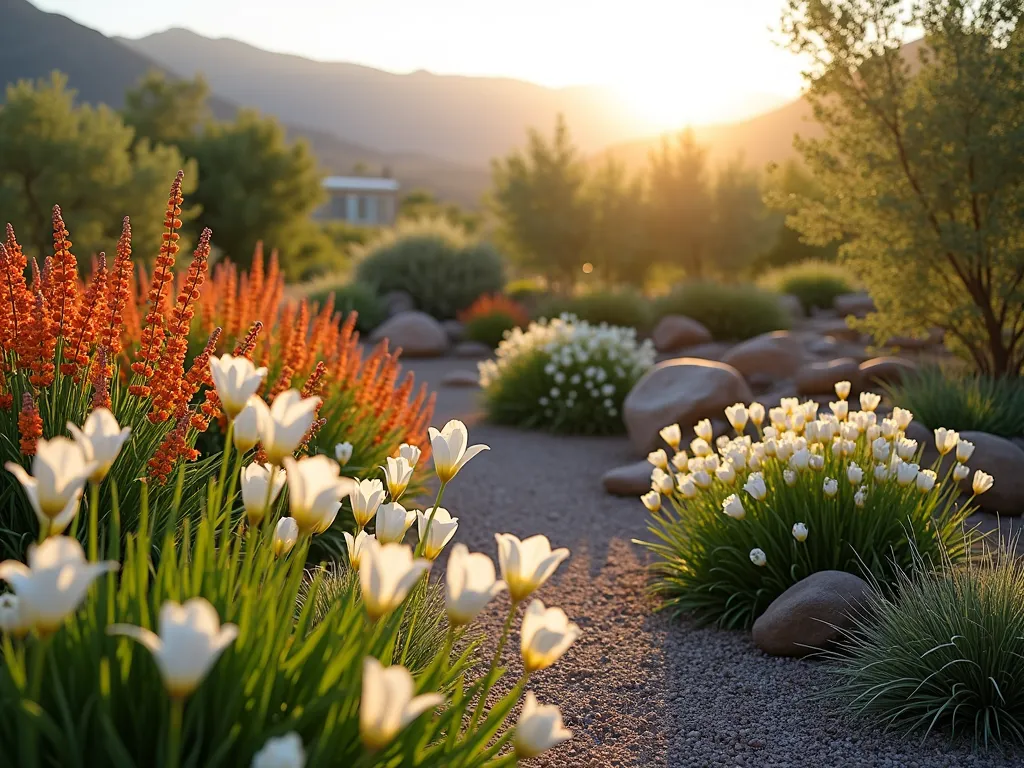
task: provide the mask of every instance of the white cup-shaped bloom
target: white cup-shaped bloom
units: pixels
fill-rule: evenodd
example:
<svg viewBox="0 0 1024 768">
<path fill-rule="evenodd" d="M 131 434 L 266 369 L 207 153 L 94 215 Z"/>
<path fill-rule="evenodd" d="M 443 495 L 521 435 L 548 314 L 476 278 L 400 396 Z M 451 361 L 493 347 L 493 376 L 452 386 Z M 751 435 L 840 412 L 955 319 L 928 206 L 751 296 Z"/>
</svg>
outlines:
<svg viewBox="0 0 1024 768">
<path fill-rule="evenodd" d="M 335 458 L 340 465 L 343 466 L 347 464 L 351 459 L 354 450 L 352 442 L 345 442 L 337 443 L 334 450 Z"/>
<path fill-rule="evenodd" d="M 795 471 L 790 469 L 786 469 L 783 473 L 783 479 L 787 486 L 792 487 L 796 485 L 797 479 L 797 475 Z"/>
<path fill-rule="evenodd" d="M 840 381 L 835 383 L 834 387 L 836 394 L 840 399 L 841 401 L 845 401 L 849 396 L 851 389 L 851 381 Z"/>
<path fill-rule="evenodd" d="M 281 736 L 268 739 L 260 751 L 255 754 L 250 768 L 304 768 L 306 761 L 306 755 L 302 740 L 298 733 L 293 731 Z"/>
<path fill-rule="evenodd" d="M 890 457 L 890 443 L 883 437 L 879 437 L 872 442 L 872 454 L 875 461 L 880 462 L 886 462 Z"/>
<path fill-rule="evenodd" d="M 340 476 L 340 466 L 322 454 L 297 461 L 289 456 L 284 458 L 284 466 L 287 474 L 288 496 L 290 516 L 294 518 L 302 534 L 322 533 L 332 524 L 341 505 L 341 499 L 351 492 L 356 482 L 350 478 Z"/>
<path fill-rule="evenodd" d="M 430 567 L 430 562 L 424 559 L 414 558 L 412 549 L 406 545 L 393 543 L 381 543 L 373 537 L 367 537 L 361 548 L 359 574 L 363 603 L 372 621 L 390 613 L 402 603 L 411 588 Z"/>
<path fill-rule="evenodd" d="M 754 425 L 759 427 L 763 423 L 765 416 L 765 409 L 762 403 L 754 402 L 749 405 L 748 414 L 750 420 Z"/>
<path fill-rule="evenodd" d="M 386 464 L 383 468 L 387 487 L 392 501 L 397 501 L 405 492 L 413 476 L 413 467 L 405 457 L 387 457 Z"/>
<path fill-rule="evenodd" d="M 789 468 L 800 471 L 807 469 L 810 463 L 811 454 L 808 449 L 802 448 L 793 452 L 789 459 Z"/>
<path fill-rule="evenodd" d="M 731 494 L 723 500 L 722 505 L 723 512 L 730 517 L 737 520 L 741 520 L 745 519 L 746 511 L 741 501 L 736 494 Z"/>
<path fill-rule="evenodd" d="M 911 411 L 898 407 L 894 407 L 891 417 L 896 423 L 899 429 L 905 431 L 913 419 L 913 415 Z"/>
<path fill-rule="evenodd" d="M 538 534 L 522 540 L 511 534 L 495 534 L 497 543 L 499 563 L 503 579 L 507 584 L 512 602 L 520 602 L 545 583 L 560 565 L 569 555 L 569 550 L 565 548 L 551 549 L 550 542 L 546 536 Z"/>
<path fill-rule="evenodd" d="M 422 452 L 419 447 L 406 443 L 402 443 L 399 448 L 398 453 L 398 457 L 406 460 L 414 469 L 421 456 Z"/>
<path fill-rule="evenodd" d="M 685 499 L 692 499 L 696 497 L 698 493 L 698 487 L 692 474 L 677 474 L 677 489 L 680 495 Z"/>
<path fill-rule="evenodd" d="M 894 442 L 895 449 L 898 456 L 905 461 L 911 460 L 917 454 L 918 444 L 916 440 L 901 437 Z"/>
<path fill-rule="evenodd" d="M 242 453 L 249 451 L 259 442 L 259 412 L 260 406 L 255 403 L 259 401 L 262 405 L 262 400 L 254 394 L 246 403 L 239 413 L 235 416 L 233 424 L 233 446 Z"/>
<path fill-rule="evenodd" d="M 220 357 L 210 357 L 209 362 L 211 376 L 223 410 L 229 419 L 233 419 L 245 406 L 250 397 L 256 393 L 265 378 L 267 371 L 264 367 L 256 368 L 252 361 L 244 357 L 237 357 L 229 354 L 225 354 Z"/>
<path fill-rule="evenodd" d="M 823 491 L 826 496 L 830 498 L 837 495 L 839 488 L 838 481 L 832 478 L 826 477 L 823 484 Z"/>
<path fill-rule="evenodd" d="M 18 596 L 12 593 L 6 593 L 0 596 L 0 635 L 9 635 L 20 638 L 33 629 L 21 610 Z"/>
<path fill-rule="evenodd" d="M 766 566 L 767 562 L 766 552 L 759 548 L 755 548 L 750 551 L 749 556 L 750 560 L 755 566 L 762 567 Z"/>
<path fill-rule="evenodd" d="M 447 509 L 439 507 L 434 514 L 433 520 L 429 525 L 429 534 L 427 530 L 431 514 L 430 510 L 416 512 L 418 532 L 420 539 L 423 543 L 422 553 L 425 558 L 432 561 L 438 557 L 443 549 L 455 534 L 458 527 L 458 518 L 452 517 Z"/>
<path fill-rule="evenodd" d="M 824 465 L 824 457 L 820 454 L 811 453 L 808 458 L 808 466 L 815 471 L 819 471 L 823 469 Z"/>
<path fill-rule="evenodd" d="M 877 394 L 869 392 L 862 392 L 859 396 L 861 408 L 863 411 L 870 412 L 874 412 L 881 400 L 881 397 Z"/>
<path fill-rule="evenodd" d="M 959 435 L 956 431 L 943 428 L 938 428 L 934 430 L 935 444 L 938 451 L 943 456 L 957 448 L 959 441 Z"/>
<path fill-rule="evenodd" d="M 294 547 L 298 540 L 300 531 L 297 523 L 292 517 L 282 517 L 275 526 L 272 542 L 272 546 L 275 556 L 280 557 L 290 552 Z"/>
<path fill-rule="evenodd" d="M 78 608 L 94 580 L 106 572 L 118 569 L 119 564 L 113 561 L 95 562 L 86 561 L 84 550 L 77 540 L 62 536 L 52 536 L 38 545 L 30 545 L 27 553 L 28 565 L 10 559 L 0 563 L 0 579 L 8 583 L 17 597 L 22 622 L 43 634 L 55 631 L 62 626 L 66 618 Z"/>
<path fill-rule="evenodd" d="M 662 503 L 662 497 L 659 491 L 653 489 L 642 495 L 640 498 L 645 507 L 651 512 L 657 512 L 660 510 Z"/>
<path fill-rule="evenodd" d="M 681 429 L 679 424 L 671 424 L 661 429 L 659 433 L 661 437 L 668 445 L 674 449 L 678 449 L 682 438 Z"/>
<path fill-rule="evenodd" d="M 846 420 L 849 412 L 849 402 L 845 400 L 841 400 L 836 402 L 830 402 L 829 406 L 836 418 L 841 421 Z"/>
<path fill-rule="evenodd" d="M 360 529 L 364 528 L 375 516 L 386 495 L 383 483 L 377 479 L 359 481 L 353 488 L 349 496 L 355 521 Z"/>
<path fill-rule="evenodd" d="M 762 473 L 758 472 L 753 472 L 748 477 L 744 485 L 744 490 L 755 499 L 762 502 L 767 496 L 767 487 Z"/>
<path fill-rule="evenodd" d="M 374 534 L 368 534 L 363 530 L 359 530 L 354 536 L 346 531 L 343 533 L 349 557 L 350 566 L 352 570 L 358 571 L 360 567 L 363 551 L 368 540 L 377 540 Z"/>
<path fill-rule="evenodd" d="M 798 542 L 802 542 L 806 541 L 809 532 L 806 523 L 798 522 L 793 525 L 791 532 L 794 539 Z"/>
<path fill-rule="evenodd" d="M 886 464 L 880 463 L 875 465 L 873 472 L 874 477 L 877 482 L 881 482 L 889 478 L 891 475 L 889 468 Z"/>
<path fill-rule="evenodd" d="M 746 425 L 749 418 L 749 413 L 745 404 L 741 403 L 736 403 L 733 405 L 725 408 L 725 414 L 727 419 L 736 432 L 742 432 Z"/>
<path fill-rule="evenodd" d="M 710 420 L 705 418 L 699 421 L 694 427 L 694 432 L 698 438 L 709 444 L 713 438 L 713 428 Z"/>
<path fill-rule="evenodd" d="M 415 685 L 411 673 L 402 665 L 384 667 L 376 658 L 366 657 L 364 661 L 359 726 L 361 740 L 367 749 L 379 750 L 391 743 L 401 730 L 422 714 L 442 704 L 445 699 L 440 694 L 432 693 L 414 696 Z"/>
<path fill-rule="evenodd" d="M 994 484 L 994 478 L 989 474 L 981 470 L 977 470 L 974 475 L 972 483 L 972 489 L 974 494 L 981 494 L 991 489 Z"/>
<path fill-rule="evenodd" d="M 936 484 L 937 476 L 935 472 L 931 470 L 920 470 L 915 479 L 916 485 L 919 491 L 926 493 L 932 490 Z"/>
<path fill-rule="evenodd" d="M 847 480 L 853 485 L 858 485 L 862 482 L 864 474 L 863 470 L 859 465 L 852 461 L 847 468 L 846 476 L 847 474 Z"/>
<path fill-rule="evenodd" d="M 32 476 L 16 462 L 8 462 L 3 466 L 19 481 L 39 521 L 41 529 L 47 535 L 59 534 L 66 528 L 77 513 L 84 485 L 97 466 L 88 460 L 80 444 L 63 437 L 57 437 L 50 440 L 41 439 L 37 440 L 37 452 L 32 461 Z"/>
<path fill-rule="evenodd" d="M 268 486 L 270 479 L 272 467 L 254 462 L 240 469 L 240 480 L 242 500 L 249 524 L 253 526 L 258 525 L 266 515 L 268 506 Z M 286 471 L 279 470 L 274 473 L 273 486 L 270 492 L 269 503 L 272 504 L 279 494 L 286 480 Z"/>
<path fill-rule="evenodd" d="M 450 623 L 455 626 L 465 625 L 474 620 L 488 603 L 500 592 L 506 588 L 504 581 L 496 579 L 496 573 L 493 561 L 483 553 L 471 553 L 463 543 L 454 545 L 449 556 L 446 569 L 446 610 Z"/>
<path fill-rule="evenodd" d="M 664 470 L 668 470 L 669 466 L 667 452 L 663 449 L 657 449 L 657 450 L 649 453 L 646 460 L 655 467 Z"/>
<path fill-rule="evenodd" d="M 404 539 L 406 533 L 416 519 L 416 512 L 407 510 L 400 503 L 386 503 L 379 506 L 376 517 L 375 529 L 377 541 L 382 544 L 399 543 Z"/>
<path fill-rule="evenodd" d="M 672 475 L 657 467 L 652 471 L 651 480 L 652 489 L 664 494 L 669 494 L 673 491 L 674 485 Z"/>
<path fill-rule="evenodd" d="M 319 397 L 303 398 L 298 390 L 290 389 L 278 394 L 269 408 L 260 399 L 258 407 L 260 441 L 270 464 L 281 465 L 284 458 L 292 455 L 300 445 L 315 419 L 315 413 L 321 401 Z"/>
<path fill-rule="evenodd" d="M 435 471 L 441 482 L 448 482 L 474 457 L 482 451 L 489 450 L 489 446 L 480 444 L 468 447 L 468 431 L 464 423 L 459 420 L 450 420 L 440 431 L 433 427 L 428 430 L 431 442 Z"/>
<path fill-rule="evenodd" d="M 956 448 L 956 459 L 960 464 L 965 463 L 970 459 L 973 454 L 976 446 L 968 440 L 959 439 Z"/>
<path fill-rule="evenodd" d="M 695 457 L 709 457 L 712 453 L 712 449 L 708 440 L 697 436 L 690 444 L 690 449 Z"/>
<path fill-rule="evenodd" d="M 895 421 L 891 419 L 883 419 L 881 423 L 881 436 L 886 440 L 893 440 L 897 435 L 899 431 L 899 427 Z"/>
<path fill-rule="evenodd" d="M 530 673 L 548 668 L 560 658 L 580 634 L 580 629 L 576 624 L 569 621 L 564 611 L 559 608 L 546 608 L 541 600 L 532 600 L 523 617 L 521 627 L 521 653 L 525 670 Z"/>
<path fill-rule="evenodd" d="M 239 631 L 234 624 L 221 624 L 216 609 L 203 597 L 194 597 L 181 604 L 171 601 L 164 602 L 160 610 L 157 634 L 146 628 L 129 625 L 110 625 L 107 630 L 108 634 L 128 636 L 145 646 L 154 657 L 168 692 L 172 697 L 186 697 L 197 688 L 226 647 L 233 642 Z"/>
<path fill-rule="evenodd" d="M 864 506 L 867 498 L 867 490 L 866 486 L 861 486 L 857 491 L 854 496 L 854 500 L 855 506 L 859 508 Z"/>
<path fill-rule="evenodd" d="M 736 480 L 736 472 L 734 466 L 731 461 L 725 461 L 714 471 L 718 480 L 727 485 L 731 485 Z"/>
<path fill-rule="evenodd" d="M 85 461 L 95 465 L 89 479 L 94 483 L 103 481 L 131 433 L 131 427 L 121 428 L 113 414 L 107 408 L 97 408 L 89 414 L 81 429 L 69 421 L 67 427 L 73 437 L 76 444 L 81 448 Z"/>
<path fill-rule="evenodd" d="M 908 463 L 901 461 L 896 466 L 896 478 L 899 485 L 906 486 L 914 483 L 919 473 L 919 466 L 915 463 Z"/>
<path fill-rule="evenodd" d="M 967 465 L 958 463 L 954 466 L 952 474 L 954 479 L 958 482 L 962 481 L 969 477 L 971 470 Z"/>
<path fill-rule="evenodd" d="M 525 696 L 523 707 L 514 731 L 513 742 L 515 754 L 518 759 L 529 759 L 537 756 L 571 738 L 573 734 L 564 727 L 560 710 L 556 705 L 540 705 L 532 691 L 528 691 Z"/>
<path fill-rule="evenodd" d="M 673 456 L 671 462 L 674 468 L 680 471 L 685 471 L 688 467 L 689 458 L 686 451 L 678 451 Z"/>
<path fill-rule="evenodd" d="M 691 473 L 690 477 L 693 483 L 699 488 L 705 489 L 710 487 L 712 481 L 711 476 L 708 471 L 701 469 Z"/>
</svg>

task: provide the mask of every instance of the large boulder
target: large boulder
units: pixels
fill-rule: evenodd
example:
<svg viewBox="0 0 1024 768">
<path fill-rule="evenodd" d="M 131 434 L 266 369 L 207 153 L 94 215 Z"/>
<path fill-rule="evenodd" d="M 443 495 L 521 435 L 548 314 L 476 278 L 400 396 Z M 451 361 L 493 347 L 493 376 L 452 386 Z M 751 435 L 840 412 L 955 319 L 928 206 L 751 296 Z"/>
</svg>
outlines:
<svg viewBox="0 0 1024 768">
<path fill-rule="evenodd" d="M 863 318 L 876 310 L 874 302 L 868 293 L 861 292 L 838 295 L 834 301 L 834 309 L 843 316 L 853 315 L 858 318 Z"/>
<path fill-rule="evenodd" d="M 750 388 L 736 369 L 721 363 L 693 358 L 680 358 L 658 364 L 640 379 L 625 399 L 623 414 L 628 433 L 635 449 L 643 455 L 659 446 L 660 441 L 659 430 L 672 423 L 679 423 L 685 430 L 701 419 L 720 416 L 724 408 L 737 402 L 749 403 L 753 398 Z"/>
<path fill-rule="evenodd" d="M 829 570 L 814 573 L 798 582 L 781 594 L 754 623 L 752 637 L 756 646 L 766 653 L 775 656 L 806 656 L 833 643 L 841 636 L 841 630 L 853 627 L 852 617 L 862 610 L 871 588 L 863 579 L 846 572 Z"/>
<path fill-rule="evenodd" d="M 753 377 L 788 378 L 794 374 L 802 359 L 802 352 L 799 342 L 787 331 L 777 331 L 760 335 L 739 344 L 728 351 L 722 358 L 722 363 L 731 366 L 748 379 Z"/>
<path fill-rule="evenodd" d="M 448 337 L 442 325 L 428 314 L 416 311 L 400 313 L 388 319 L 372 333 L 371 340 L 375 342 L 387 338 L 392 348 L 401 347 L 404 357 L 429 357 L 443 355 L 448 349 Z"/>
<path fill-rule="evenodd" d="M 463 340 L 465 332 L 464 324 L 458 320 L 452 319 L 448 319 L 441 323 L 451 343 L 457 344 Z"/>
<path fill-rule="evenodd" d="M 712 342 L 712 335 L 706 327 L 694 319 L 680 315 L 668 315 L 660 319 L 651 336 L 655 349 L 659 352 L 666 352 L 677 351 L 690 346 Z"/>
<path fill-rule="evenodd" d="M 890 383 L 899 384 L 907 374 L 913 372 L 917 367 L 915 363 L 905 358 L 893 356 L 884 356 L 870 359 L 861 363 L 860 368 L 865 386 L 869 388 L 876 385 Z"/>
<path fill-rule="evenodd" d="M 851 358 L 842 358 L 819 363 L 810 363 L 799 370 L 796 377 L 796 382 L 798 394 L 805 395 L 834 395 L 834 388 L 836 383 L 842 381 L 850 381 L 853 391 L 859 391 L 861 383 L 861 372 L 857 361 Z"/>
<path fill-rule="evenodd" d="M 606 491 L 610 494 L 624 496 L 639 496 L 651 489 L 651 476 L 653 467 L 646 459 L 634 463 L 612 469 L 605 473 L 602 478 L 602 482 Z"/>
</svg>

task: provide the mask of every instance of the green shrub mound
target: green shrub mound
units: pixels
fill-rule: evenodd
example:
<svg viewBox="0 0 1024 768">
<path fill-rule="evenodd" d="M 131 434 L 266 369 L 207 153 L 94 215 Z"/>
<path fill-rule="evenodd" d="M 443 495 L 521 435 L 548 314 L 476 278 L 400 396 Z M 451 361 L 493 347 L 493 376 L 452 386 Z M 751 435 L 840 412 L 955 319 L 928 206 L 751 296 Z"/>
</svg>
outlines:
<svg viewBox="0 0 1024 768">
<path fill-rule="evenodd" d="M 553 320 L 531 323 L 527 330 L 513 329 L 498 346 L 496 359 L 479 363 L 480 375 L 488 416 L 495 423 L 574 434 L 613 434 L 625 431 L 621 413 L 623 401 L 641 375 L 654 364 L 654 352 L 650 342 L 637 343 L 635 329 L 590 324 L 567 315 Z"/>
<path fill-rule="evenodd" d="M 886 387 L 893 402 L 914 412 L 921 422 L 929 426 L 944 425 L 962 431 L 980 431 L 1005 437 L 1024 436 L 1024 380 L 1012 378 L 997 378 L 986 375 L 944 370 L 937 366 L 929 366 L 906 374 L 901 383 Z"/>
<path fill-rule="evenodd" d="M 651 323 L 651 315 L 648 300 L 638 293 L 630 291 L 594 291 L 574 296 L 562 296 L 549 298 L 541 304 L 536 314 L 540 317 L 553 318 L 568 314 L 594 325 L 605 323 L 609 325 L 637 329 L 640 333 L 649 330 Z"/>
<path fill-rule="evenodd" d="M 790 324 L 790 318 L 780 303 L 778 294 L 762 290 L 753 285 L 730 285 L 711 282 L 694 282 L 680 285 L 654 303 L 654 321 L 668 315 L 683 315 L 702 323 L 711 333 L 714 339 L 724 341 L 739 341 L 773 331 L 787 329 Z"/>
<path fill-rule="evenodd" d="M 501 292 L 505 283 L 504 261 L 498 251 L 489 243 L 470 240 L 463 231 L 444 220 L 425 220 L 400 223 L 395 229 L 386 231 L 377 240 L 358 250 L 357 281 L 373 286 L 380 295 L 393 291 L 403 291 L 411 296 L 416 308 L 440 319 L 453 319 L 482 295 Z"/>
<path fill-rule="evenodd" d="M 467 340 L 479 342 L 487 345 L 492 348 L 497 347 L 507 332 L 519 326 L 517 320 L 506 312 L 495 311 L 485 314 L 476 316 L 465 322 L 464 327 L 464 336 Z"/>
<path fill-rule="evenodd" d="M 858 284 L 856 280 L 848 271 L 838 264 L 819 260 L 808 260 L 802 262 L 771 270 L 765 273 L 757 282 L 760 287 L 782 294 L 791 294 L 798 298 L 805 313 L 810 313 L 812 309 L 832 309 L 836 297 L 857 290 Z"/>
<path fill-rule="evenodd" d="M 370 333 L 387 318 L 387 308 L 385 302 L 374 288 L 366 283 L 338 281 L 331 278 L 325 278 L 324 280 L 308 284 L 304 293 L 309 301 L 322 305 L 333 295 L 335 311 L 345 315 L 353 311 L 358 313 L 356 328 L 363 334 Z"/>
<path fill-rule="evenodd" d="M 912 575 L 900 574 L 891 597 L 879 591 L 870 599 L 866 611 L 829 656 L 836 685 L 828 694 L 843 698 L 851 710 L 884 727 L 926 734 L 935 731 L 946 732 L 951 738 L 966 740 L 983 749 L 1024 746 L 1024 591 L 1024 562 L 1007 551 L 997 550 L 961 567 L 946 562 L 936 569 L 926 559 L 920 559 Z"/>
</svg>

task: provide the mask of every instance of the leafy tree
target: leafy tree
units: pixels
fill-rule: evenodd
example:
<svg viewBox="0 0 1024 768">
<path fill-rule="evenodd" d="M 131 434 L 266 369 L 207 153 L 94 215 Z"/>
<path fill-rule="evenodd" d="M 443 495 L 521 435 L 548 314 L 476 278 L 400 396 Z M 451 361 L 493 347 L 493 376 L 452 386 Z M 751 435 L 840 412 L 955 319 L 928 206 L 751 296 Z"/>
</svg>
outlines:
<svg viewBox="0 0 1024 768">
<path fill-rule="evenodd" d="M 482 226 L 482 217 L 479 213 L 463 210 L 457 203 L 441 203 L 431 191 L 417 189 L 404 194 L 399 202 L 398 217 L 405 219 L 431 219 L 444 218 L 452 224 L 463 229 L 470 234 L 476 233 Z"/>
<path fill-rule="evenodd" d="M 137 86 L 126 93 L 122 115 L 125 123 L 135 129 L 137 139 L 146 138 L 153 142 L 170 146 L 179 145 L 194 136 L 210 115 L 207 103 L 210 89 L 200 74 L 193 80 L 169 80 L 164 73 L 158 70 L 152 70 L 144 76 Z"/>
<path fill-rule="evenodd" d="M 195 225 L 213 229 L 213 243 L 235 262 L 245 267 L 250 263 L 256 243 L 261 240 L 269 247 L 278 249 L 284 263 L 300 248 L 307 260 L 315 258 L 309 251 L 311 237 L 315 240 L 314 249 L 330 247 L 329 239 L 321 232 L 298 231 L 322 199 L 321 178 L 313 155 L 306 141 L 288 143 L 284 129 L 275 118 L 261 116 L 254 111 L 242 110 L 233 122 L 209 122 L 197 136 L 182 143 L 185 154 L 198 162 L 200 173 L 199 185 L 194 197 L 203 209 Z"/>
<path fill-rule="evenodd" d="M 790 0 L 783 25 L 793 49 L 811 60 L 809 97 L 826 136 L 797 144 L 824 192 L 822 201 L 806 200 L 789 220 L 811 241 L 820 244 L 845 238 L 840 253 L 870 290 L 879 311 L 866 325 L 879 339 L 941 327 L 950 346 L 986 374 L 1019 375 L 1024 364 L 1024 157 L 1024 32 L 1021 0 L 929 0 L 908 5 L 898 0 Z M 912 53 L 902 47 L 907 32 L 923 29 L 925 37 Z"/>
<path fill-rule="evenodd" d="M 559 116 L 553 138 L 549 141 L 536 130 L 530 130 L 526 151 L 518 150 L 492 163 L 493 183 L 491 203 L 501 223 L 501 233 L 509 249 L 523 267 L 545 275 L 553 285 L 571 286 L 580 272 L 588 239 L 591 214 L 584 195 L 586 171 L 577 149 L 573 144 L 563 117 Z"/>
<path fill-rule="evenodd" d="M 775 239 L 770 248 L 759 256 L 755 263 L 755 271 L 807 261 L 824 261 L 831 262 L 836 260 L 839 243 L 834 241 L 824 245 L 811 244 L 786 221 L 786 214 L 792 214 L 809 200 L 820 201 L 823 197 L 822 190 L 813 177 L 799 161 L 790 160 L 780 166 L 770 166 L 767 180 L 765 198 L 767 203 L 776 213 L 769 216 L 769 221 L 776 231 Z"/>
<path fill-rule="evenodd" d="M 734 278 L 744 272 L 763 248 L 763 243 L 773 230 L 773 223 L 763 201 L 758 172 L 746 164 L 740 155 L 718 169 L 711 195 L 712 210 L 707 237 L 708 249 L 715 270 L 724 276 Z"/>
<path fill-rule="evenodd" d="M 106 107 L 75 106 L 75 92 L 68 89 L 66 77 L 55 72 L 49 81 L 34 83 L 23 81 L 7 87 L 5 103 L 0 108 L 0 213 L 17 228 L 19 240 L 31 256 L 45 255 L 52 250 L 51 212 L 53 204 L 60 204 L 74 242 L 76 254 L 81 258 L 102 250 L 112 251 L 121 229 L 122 216 L 131 215 L 136 255 L 141 259 L 155 254 L 161 240 L 162 215 L 171 181 L 179 168 L 186 169 L 186 192 L 191 192 L 196 174 L 193 164 L 184 164 L 180 154 L 174 147 L 156 146 L 141 140 L 132 151 L 133 130 L 124 124 L 119 115 Z"/>
<path fill-rule="evenodd" d="M 609 158 L 595 171 L 587 186 L 587 199 L 592 211 L 592 224 L 586 258 L 594 265 L 594 276 L 607 285 L 630 285 L 638 288 L 642 287 L 653 258 L 653 244 L 647 232 L 648 210 L 643 178 L 639 176 L 629 179 L 622 163 Z"/>
</svg>

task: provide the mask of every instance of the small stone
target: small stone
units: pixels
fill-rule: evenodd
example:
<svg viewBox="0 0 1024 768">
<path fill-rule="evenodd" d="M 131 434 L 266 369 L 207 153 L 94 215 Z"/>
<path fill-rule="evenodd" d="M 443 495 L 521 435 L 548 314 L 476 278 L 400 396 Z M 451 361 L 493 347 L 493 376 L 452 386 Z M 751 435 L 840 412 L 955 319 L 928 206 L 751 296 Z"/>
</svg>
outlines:
<svg viewBox="0 0 1024 768">
<path fill-rule="evenodd" d="M 442 386 L 451 387 L 479 387 L 479 377 L 476 371 L 461 369 L 457 369 L 446 372 L 441 382 Z"/>
<path fill-rule="evenodd" d="M 389 340 L 391 348 L 401 347 L 403 354 L 406 358 L 440 356 L 448 349 L 448 337 L 440 323 L 428 314 L 422 312 L 412 311 L 398 314 L 390 318 L 377 328 L 371 335 L 371 341 L 377 342 L 385 338 Z"/>
<path fill-rule="evenodd" d="M 651 476 L 653 468 L 649 461 L 643 460 L 609 470 L 602 476 L 602 482 L 605 489 L 609 494 L 624 496 L 640 496 L 651 489 Z"/>
<path fill-rule="evenodd" d="M 796 383 L 798 394 L 805 395 L 825 395 L 834 394 L 834 385 L 840 381 L 850 381 L 853 391 L 859 391 L 862 375 L 857 361 L 851 358 L 841 358 L 822 363 L 812 363 L 803 367 L 796 376 Z"/>
<path fill-rule="evenodd" d="M 463 340 L 465 331 L 464 326 L 460 321 L 454 319 L 442 320 L 442 325 L 451 343 L 456 344 Z"/>
<path fill-rule="evenodd" d="M 457 357 L 466 358 L 485 358 L 490 356 L 493 351 L 489 346 L 481 342 L 473 341 L 462 341 L 455 345 L 454 349 L 454 353 Z"/>
<path fill-rule="evenodd" d="M 712 341 L 712 335 L 706 327 L 694 319 L 680 315 L 668 315 L 660 319 L 651 336 L 655 349 L 659 352 L 670 352 Z"/>
<path fill-rule="evenodd" d="M 858 292 L 839 295 L 835 298 L 833 306 L 840 315 L 845 316 L 852 315 L 857 318 L 863 318 L 876 310 L 875 305 L 870 295 L 865 292 Z"/>
</svg>

